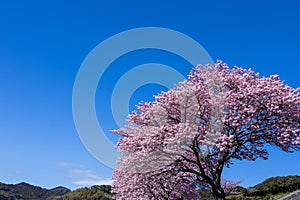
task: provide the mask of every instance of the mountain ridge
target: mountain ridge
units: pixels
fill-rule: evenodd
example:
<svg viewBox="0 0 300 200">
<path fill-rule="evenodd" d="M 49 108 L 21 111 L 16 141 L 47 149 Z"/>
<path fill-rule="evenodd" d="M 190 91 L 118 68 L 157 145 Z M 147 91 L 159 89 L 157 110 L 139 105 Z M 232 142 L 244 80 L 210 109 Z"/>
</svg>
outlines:
<svg viewBox="0 0 300 200">
<path fill-rule="evenodd" d="M 111 189 L 111 185 L 103 185 L 80 188 L 72 191 L 66 187 L 60 186 L 55 187 L 50 189 L 43 188 L 39 186 L 36 186 L 23 182 L 15 184 L 7 184 L 0 182 L 0 200 L 76 200 L 80 199 L 89 200 L 111 200 L 112 198 Z"/>
<path fill-rule="evenodd" d="M 70 192 L 71 190 L 67 188 L 62 186 L 58 186 L 54 188 L 50 189 L 43 188 L 39 186 L 36 186 L 23 182 L 15 184 L 8 184 L 0 182 L 0 200 L 29 200 L 38 200 L 42 199 L 47 200 L 54 199 L 58 197 L 62 196 Z"/>
</svg>

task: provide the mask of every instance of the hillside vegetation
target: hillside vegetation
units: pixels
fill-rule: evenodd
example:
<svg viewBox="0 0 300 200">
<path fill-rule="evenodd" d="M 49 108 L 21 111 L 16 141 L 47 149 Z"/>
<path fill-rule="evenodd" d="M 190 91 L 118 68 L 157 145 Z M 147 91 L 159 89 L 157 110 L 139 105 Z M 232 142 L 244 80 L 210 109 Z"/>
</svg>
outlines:
<svg viewBox="0 0 300 200">
<path fill-rule="evenodd" d="M 47 200 L 51 200 L 64 195 L 70 192 L 71 190 L 62 186 L 51 189 L 47 189 L 36 186 L 35 186 L 22 182 L 23 183 L 15 184 L 8 184 L 0 183 L 0 200 L 42 200 L 40 199 Z"/>
<path fill-rule="evenodd" d="M 81 188 L 68 193 L 59 199 L 60 200 L 101 200 L 112 200 L 111 187 L 110 185 L 101 185 L 99 186 L 93 186 L 89 188 Z"/>
<path fill-rule="evenodd" d="M 252 200 L 256 199 L 275 200 L 288 194 L 299 189 L 300 189 L 300 176 L 294 175 L 296 176 L 284 176 L 272 177 L 267 179 L 261 183 L 249 188 L 243 188 L 239 187 L 239 194 L 234 195 L 230 195 L 226 198 L 228 199 L 233 199 L 231 200 L 237 199 Z"/>
<path fill-rule="evenodd" d="M 63 187 L 58 187 L 51 189 L 47 189 L 25 183 L 13 184 L 8 184 L 0 183 L 0 200 L 108 200 L 112 199 L 111 186 L 107 185 L 93 186 L 89 188 L 82 188 L 71 191 L 70 189 Z"/>
</svg>

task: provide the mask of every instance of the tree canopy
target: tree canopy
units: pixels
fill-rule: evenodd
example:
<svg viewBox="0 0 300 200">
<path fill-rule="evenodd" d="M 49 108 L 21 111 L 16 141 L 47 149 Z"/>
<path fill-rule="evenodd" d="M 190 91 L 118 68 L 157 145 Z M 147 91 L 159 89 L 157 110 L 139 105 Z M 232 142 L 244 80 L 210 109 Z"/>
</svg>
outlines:
<svg viewBox="0 0 300 200">
<path fill-rule="evenodd" d="M 118 166 L 113 175 L 114 183 L 114 190 L 117 199 L 168 199 L 198 199 L 196 190 L 200 188 L 211 190 L 215 199 L 225 199 L 225 193 L 238 183 L 221 178 L 224 167 L 230 167 L 234 159 L 254 161 L 258 158 L 267 159 L 269 155 L 265 144 L 274 145 L 286 152 L 300 151 L 300 88 L 294 89 L 280 80 L 278 75 L 273 75 L 269 77 L 262 77 L 253 71 L 237 67 L 230 69 L 226 63 L 219 61 L 214 65 L 199 65 L 190 72 L 188 79 L 177 84 L 174 88 L 155 96 L 155 102 L 142 102 L 137 106 L 137 110 L 132 112 L 128 117 L 128 126 L 112 132 L 122 136 L 118 143 L 118 150 L 124 154 L 119 161 Z"/>
</svg>

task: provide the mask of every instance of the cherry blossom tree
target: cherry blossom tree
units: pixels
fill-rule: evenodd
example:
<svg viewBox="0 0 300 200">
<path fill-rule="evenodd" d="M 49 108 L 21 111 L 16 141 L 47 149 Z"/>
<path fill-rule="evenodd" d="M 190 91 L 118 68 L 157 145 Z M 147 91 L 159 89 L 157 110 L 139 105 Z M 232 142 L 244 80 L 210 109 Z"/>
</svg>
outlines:
<svg viewBox="0 0 300 200">
<path fill-rule="evenodd" d="M 198 199 L 195 191 L 199 188 L 209 188 L 212 192 L 215 199 L 225 199 L 225 193 L 236 184 L 231 181 L 224 181 L 222 174 L 224 167 L 230 167 L 234 159 L 254 161 L 258 158 L 267 159 L 269 155 L 265 144 L 274 145 L 286 152 L 300 151 L 300 88 L 294 89 L 287 85 L 279 79 L 278 75 L 273 75 L 269 77 L 260 77 L 258 73 L 237 67 L 230 69 L 227 64 L 218 61 L 215 65 L 196 66 L 190 73 L 188 79 L 180 83 L 173 88 L 156 96 L 154 102 L 143 102 L 138 105 L 136 110 L 129 115 L 127 126 L 113 132 L 122 136 L 117 145 L 119 150 L 125 155 L 119 160 L 118 166 L 114 173 L 114 189 L 117 199 Z"/>
<path fill-rule="evenodd" d="M 191 179 L 184 173 L 179 173 L 173 169 L 168 169 L 157 170 L 152 172 L 138 173 L 130 173 L 117 169 L 114 173 L 113 178 L 118 181 L 114 181 L 114 192 L 116 192 L 116 199 L 120 199 L 145 200 L 154 199 L 171 200 L 175 200 L 183 198 L 186 199 L 199 199 L 197 190 L 194 186 L 190 181 Z"/>
</svg>

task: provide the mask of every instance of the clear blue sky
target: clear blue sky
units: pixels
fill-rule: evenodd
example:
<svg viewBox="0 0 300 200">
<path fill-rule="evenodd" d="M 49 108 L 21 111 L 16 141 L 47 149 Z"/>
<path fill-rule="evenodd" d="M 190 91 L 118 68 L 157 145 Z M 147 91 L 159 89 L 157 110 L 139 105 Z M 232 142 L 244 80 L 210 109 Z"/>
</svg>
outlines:
<svg viewBox="0 0 300 200">
<path fill-rule="evenodd" d="M 76 74 L 83 60 L 93 48 L 108 37 L 131 28 L 150 26 L 170 28 L 190 36 L 200 43 L 215 60 L 220 59 L 232 66 L 236 65 L 253 69 L 263 75 L 278 74 L 292 87 L 300 87 L 300 65 L 297 60 L 300 56 L 300 0 L 283 1 L 271 0 L 260 1 L 256 0 L 202 1 L 196 0 L 190 1 L 168 0 L 104 1 L 20 1 L 0 0 L 0 89 L 1 93 L 0 106 L 0 150 L 1 154 L 0 169 L 0 182 L 15 183 L 23 181 L 49 188 L 60 185 L 75 188 L 95 183 L 108 183 L 113 170 L 104 166 L 91 156 L 81 143 L 74 125 L 72 113 L 72 89 Z M 269 161 L 245 162 L 235 163 L 230 170 L 225 170 L 225 177 L 243 180 L 242 186 L 251 186 L 271 176 L 294 174 L 300 174 L 300 153 L 286 154 L 272 148 Z M 120 59 L 118 65 L 130 67 L 134 63 L 134 59 L 146 57 L 147 63 L 153 56 L 157 61 L 181 64 L 176 58 L 149 51 Z M 150 100 L 152 95 L 158 93 L 162 88 L 156 85 L 149 85 L 138 89 L 131 99 L 131 106 L 142 100 Z M 111 116 L 96 103 L 98 115 L 107 116 L 101 123 L 106 130 L 116 128 Z M 111 70 L 103 81 L 108 81 L 118 72 Z M 107 86 L 104 90 L 110 95 L 112 86 Z M 183 68 L 183 72 L 188 72 L 190 68 Z M 117 138 L 108 134 L 113 140 Z"/>
</svg>

